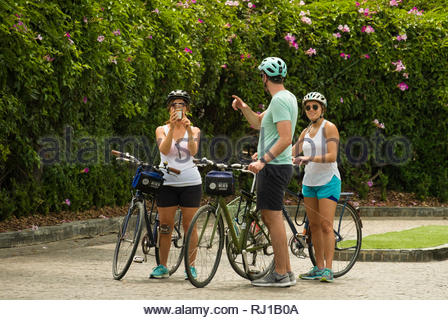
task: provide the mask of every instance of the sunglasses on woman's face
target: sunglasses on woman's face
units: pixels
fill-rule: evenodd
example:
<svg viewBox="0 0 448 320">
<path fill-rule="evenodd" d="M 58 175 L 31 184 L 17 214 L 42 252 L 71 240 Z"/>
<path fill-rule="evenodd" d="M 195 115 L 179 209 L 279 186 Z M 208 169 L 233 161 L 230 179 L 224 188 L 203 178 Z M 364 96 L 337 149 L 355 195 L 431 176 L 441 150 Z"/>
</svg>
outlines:
<svg viewBox="0 0 448 320">
<path fill-rule="evenodd" d="M 173 107 L 179 106 L 180 107 L 184 107 L 187 105 L 184 103 L 171 103 L 170 106 Z"/>
<path fill-rule="evenodd" d="M 305 108 L 306 111 L 310 111 L 311 110 L 311 106 L 315 112 L 316 111 L 317 111 L 319 107 L 319 105 L 315 104 L 311 105 L 307 105 Z"/>
</svg>

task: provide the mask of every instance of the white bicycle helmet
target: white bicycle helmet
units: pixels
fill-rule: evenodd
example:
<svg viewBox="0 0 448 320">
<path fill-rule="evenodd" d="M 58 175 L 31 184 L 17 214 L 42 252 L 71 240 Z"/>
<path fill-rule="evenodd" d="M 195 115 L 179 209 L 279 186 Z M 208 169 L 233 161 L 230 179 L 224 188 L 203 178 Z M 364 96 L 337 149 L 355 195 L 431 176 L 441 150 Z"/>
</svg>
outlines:
<svg viewBox="0 0 448 320">
<path fill-rule="evenodd" d="M 307 94 L 306 94 L 303 99 L 302 102 L 302 106 L 304 106 L 307 101 L 317 101 L 323 104 L 326 109 L 327 107 L 327 101 L 325 97 L 321 93 L 317 92 L 311 92 Z"/>
</svg>

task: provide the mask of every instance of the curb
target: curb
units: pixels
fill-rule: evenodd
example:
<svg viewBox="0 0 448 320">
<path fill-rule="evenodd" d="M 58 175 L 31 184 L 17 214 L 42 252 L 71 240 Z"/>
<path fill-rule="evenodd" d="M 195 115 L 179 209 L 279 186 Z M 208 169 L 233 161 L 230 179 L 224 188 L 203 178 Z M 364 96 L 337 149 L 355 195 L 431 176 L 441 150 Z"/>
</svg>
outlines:
<svg viewBox="0 0 448 320">
<path fill-rule="evenodd" d="M 44 243 L 57 241 L 79 237 L 90 237 L 113 232 L 118 230 L 120 217 L 116 218 L 100 219 L 95 219 L 64 223 L 60 225 L 40 227 L 36 230 L 27 229 L 22 231 L 12 232 L 0 233 L 0 248 L 9 248 Z"/>
<path fill-rule="evenodd" d="M 0 233 L 0 248 L 11 248 L 63 240 L 78 237 L 94 237 L 102 234 L 113 233 L 119 228 L 119 223 L 122 217 L 114 217 L 116 218 L 99 219 L 95 219 L 65 223 L 54 226 L 41 227 L 35 231 L 31 229 L 15 232 Z M 364 249 L 360 251 L 358 261 L 369 262 L 412 262 L 439 261 L 448 259 L 448 244 L 437 247 L 420 249 Z M 408 208 L 360 207 L 361 217 L 448 217 L 448 208 Z M 291 206 L 287 208 L 290 214 L 295 214 L 295 207 Z"/>
<path fill-rule="evenodd" d="M 407 218 L 405 217 L 438 218 L 448 218 L 448 207 L 359 207 L 360 218 L 367 217 L 400 217 Z M 286 206 L 287 209 L 290 215 L 295 215 L 296 206 Z M 303 216 L 304 209 L 302 205 L 299 211 Z"/>
<path fill-rule="evenodd" d="M 448 259 L 448 244 L 447 244 L 432 248 L 414 249 L 362 249 L 358 257 L 357 261 L 368 262 L 419 262 L 440 261 Z"/>
</svg>

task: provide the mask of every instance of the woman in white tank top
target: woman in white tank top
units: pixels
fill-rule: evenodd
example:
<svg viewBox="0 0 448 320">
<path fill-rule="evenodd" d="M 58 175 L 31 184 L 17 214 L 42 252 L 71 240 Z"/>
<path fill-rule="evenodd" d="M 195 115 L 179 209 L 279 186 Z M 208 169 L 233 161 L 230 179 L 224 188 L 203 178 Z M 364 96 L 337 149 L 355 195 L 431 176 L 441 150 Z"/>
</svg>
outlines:
<svg viewBox="0 0 448 320">
<path fill-rule="evenodd" d="M 189 111 L 190 99 L 188 93 L 182 90 L 176 90 L 169 94 L 167 100 L 167 108 L 170 114 L 170 118 L 167 124 L 156 129 L 156 137 L 162 163 L 167 161 L 169 166 L 181 170 L 179 175 L 164 174 L 164 183 L 157 197 L 157 204 L 160 221 L 160 264 L 154 268 L 149 277 L 160 279 L 169 277 L 168 256 L 171 244 L 171 236 L 173 229 L 176 210 L 180 207 L 182 214 L 183 230 L 186 234 L 191 221 L 199 206 L 202 193 L 202 183 L 200 174 L 197 168 L 193 163 L 193 158 L 199 149 L 200 129 L 192 126 L 185 113 Z M 192 275 L 196 273 L 195 266 L 191 264 Z M 197 236 L 193 238 L 192 242 L 197 241 Z"/>
<path fill-rule="evenodd" d="M 316 91 L 306 94 L 302 102 L 302 106 L 311 123 L 301 134 L 297 143 L 293 146 L 292 153 L 295 157 L 294 162 L 300 165 L 305 165 L 305 174 L 302 184 L 302 191 L 307 214 L 310 224 L 313 245 L 315 250 L 316 266 L 310 271 L 300 275 L 301 279 L 309 280 L 316 279 L 327 282 L 333 282 L 332 263 L 335 243 L 333 231 L 333 223 L 337 202 L 340 196 L 341 188 L 341 180 L 336 161 L 337 157 L 339 138 L 338 130 L 334 124 L 324 119 L 323 115 L 327 106 L 327 102 L 324 96 Z M 303 151 L 304 155 L 298 157 Z"/>
</svg>

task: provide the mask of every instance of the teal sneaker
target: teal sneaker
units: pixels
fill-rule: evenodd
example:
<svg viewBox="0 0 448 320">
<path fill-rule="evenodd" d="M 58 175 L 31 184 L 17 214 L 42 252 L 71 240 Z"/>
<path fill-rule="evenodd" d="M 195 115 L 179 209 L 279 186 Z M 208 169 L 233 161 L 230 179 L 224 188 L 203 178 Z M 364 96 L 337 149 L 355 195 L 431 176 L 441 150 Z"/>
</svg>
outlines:
<svg viewBox="0 0 448 320">
<path fill-rule="evenodd" d="M 163 278 L 167 278 L 171 275 L 169 275 L 169 271 L 165 266 L 160 264 L 161 265 L 159 265 L 153 269 L 149 277 L 150 278 L 162 279 Z"/>
<path fill-rule="evenodd" d="M 309 272 L 302 274 L 299 275 L 299 278 L 305 280 L 320 280 L 324 269 L 320 270 L 317 266 L 314 266 Z"/>
<path fill-rule="evenodd" d="M 197 272 L 195 267 L 194 266 L 190 266 L 190 270 L 192 275 L 194 279 L 197 279 Z M 188 276 L 186 271 L 184 271 L 185 280 L 188 280 Z"/>
<path fill-rule="evenodd" d="M 322 282 L 333 282 L 334 279 L 332 270 L 327 268 L 325 268 L 322 273 L 320 280 Z"/>
</svg>

